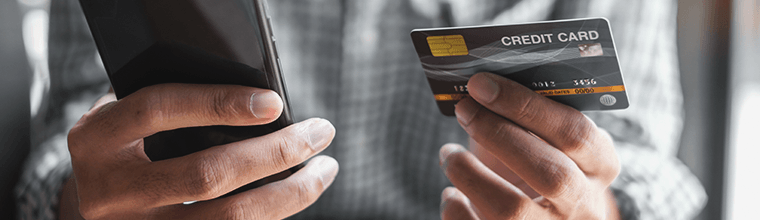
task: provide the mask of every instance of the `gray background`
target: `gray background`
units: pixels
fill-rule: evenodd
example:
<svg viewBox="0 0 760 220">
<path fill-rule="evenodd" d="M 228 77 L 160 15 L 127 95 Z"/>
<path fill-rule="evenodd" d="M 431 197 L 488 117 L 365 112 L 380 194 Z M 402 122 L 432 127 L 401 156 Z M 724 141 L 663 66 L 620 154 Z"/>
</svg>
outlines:
<svg viewBox="0 0 760 220">
<path fill-rule="evenodd" d="M 686 117 L 679 156 L 702 181 L 710 198 L 707 206 L 697 219 L 721 219 L 724 214 L 722 202 L 724 195 L 724 162 L 728 106 L 729 52 L 730 26 L 733 1 L 705 0 L 679 0 L 678 26 L 682 81 L 685 98 L 685 111 Z M 0 168 L 0 213 L 7 217 L 13 216 L 15 209 L 12 199 L 12 189 L 18 177 L 23 158 L 28 154 L 29 136 L 29 81 L 31 73 L 24 51 L 21 35 L 21 17 L 16 0 L 0 0 Z"/>
<path fill-rule="evenodd" d="M 15 213 L 12 190 L 20 173 L 21 165 L 29 150 L 29 129 L 30 115 L 29 88 L 31 72 L 25 53 L 21 33 L 21 19 L 16 0 L 0 0 L 0 216 L 12 217 Z"/>
</svg>

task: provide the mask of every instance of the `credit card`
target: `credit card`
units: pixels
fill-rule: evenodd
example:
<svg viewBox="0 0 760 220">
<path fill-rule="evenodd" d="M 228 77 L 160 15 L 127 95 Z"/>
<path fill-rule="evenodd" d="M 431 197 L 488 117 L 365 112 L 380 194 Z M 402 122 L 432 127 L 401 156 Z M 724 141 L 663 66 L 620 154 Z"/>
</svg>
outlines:
<svg viewBox="0 0 760 220">
<path fill-rule="evenodd" d="M 440 111 L 445 115 L 454 116 L 454 104 L 469 96 L 466 85 L 470 77 L 480 72 L 490 72 L 513 80 L 553 100 L 581 111 L 625 109 L 629 104 L 613 38 L 608 21 L 604 18 L 590 18 L 507 25 L 420 29 L 412 30 L 411 37 Z"/>
</svg>

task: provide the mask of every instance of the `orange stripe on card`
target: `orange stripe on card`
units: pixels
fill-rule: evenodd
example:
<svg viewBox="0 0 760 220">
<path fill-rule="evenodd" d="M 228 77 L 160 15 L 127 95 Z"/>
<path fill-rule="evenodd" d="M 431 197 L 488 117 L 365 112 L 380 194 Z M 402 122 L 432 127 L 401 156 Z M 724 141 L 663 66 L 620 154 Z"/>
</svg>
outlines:
<svg viewBox="0 0 760 220">
<path fill-rule="evenodd" d="M 458 101 L 466 98 L 469 97 L 469 94 L 435 94 L 435 100 L 438 101 Z"/>
<path fill-rule="evenodd" d="M 586 94 L 603 93 L 614 92 L 618 92 L 625 91 L 625 87 L 622 85 L 618 85 L 614 86 L 599 87 L 579 88 L 564 89 L 544 90 L 536 90 L 535 92 L 540 94 L 544 96 L 552 96 L 569 95 Z"/>
<path fill-rule="evenodd" d="M 617 85 L 615 86 L 598 87 L 580 88 L 561 89 L 547 90 L 535 90 L 535 92 L 541 95 L 546 96 L 576 95 L 581 94 L 607 93 L 610 92 L 620 92 L 625 91 L 625 87 L 622 85 Z M 458 101 L 466 98 L 471 96 L 468 94 L 435 94 L 435 101 Z"/>
</svg>

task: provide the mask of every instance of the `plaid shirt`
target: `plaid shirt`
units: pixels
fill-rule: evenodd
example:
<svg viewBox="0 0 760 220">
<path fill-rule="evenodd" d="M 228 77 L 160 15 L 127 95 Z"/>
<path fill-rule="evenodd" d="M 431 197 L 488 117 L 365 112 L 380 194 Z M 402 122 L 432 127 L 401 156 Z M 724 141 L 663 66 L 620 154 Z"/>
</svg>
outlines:
<svg viewBox="0 0 760 220">
<path fill-rule="evenodd" d="M 676 1 L 648 0 L 640 1 L 604 0 L 556 1 L 551 0 L 511 1 L 487 0 L 279 0 L 269 1 L 292 108 L 297 120 L 320 116 L 332 121 L 338 132 L 332 145 L 323 153 L 335 157 L 341 164 L 341 171 L 334 183 L 315 204 L 298 214 L 292 219 L 438 219 L 440 194 L 444 187 L 451 185 L 438 166 L 438 148 L 448 142 L 466 143 L 467 135 L 453 118 L 441 115 L 438 111 L 409 37 L 411 29 L 451 25 L 500 24 L 579 17 L 606 17 L 610 20 L 631 102 L 629 110 L 585 113 L 613 135 L 623 170 L 612 186 L 624 219 L 686 219 L 694 217 L 706 202 L 706 195 L 697 178 L 675 157 L 682 123 L 682 103 L 676 47 Z M 50 87 L 45 96 L 46 104 L 33 119 L 34 147 L 16 191 L 21 219 L 54 219 L 61 185 L 71 172 L 70 158 L 66 149 L 65 132 L 108 86 L 106 76 L 76 0 L 51 2 L 50 47 Z"/>
</svg>

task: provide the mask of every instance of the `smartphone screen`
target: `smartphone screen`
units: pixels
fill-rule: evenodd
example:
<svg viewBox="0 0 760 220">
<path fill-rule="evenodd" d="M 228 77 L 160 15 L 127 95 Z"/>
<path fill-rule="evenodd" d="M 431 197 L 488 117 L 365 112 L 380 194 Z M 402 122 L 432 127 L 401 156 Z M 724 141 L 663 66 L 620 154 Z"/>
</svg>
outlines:
<svg viewBox="0 0 760 220">
<path fill-rule="evenodd" d="M 231 84 L 270 89 L 281 95 L 284 104 L 283 113 L 279 119 L 270 124 L 258 126 L 213 126 L 186 128 L 161 132 L 144 139 L 146 155 L 154 161 L 182 156 L 208 148 L 267 134 L 292 124 L 292 119 L 269 20 L 264 0 L 132 0 L 128 1 L 110 0 L 79 0 L 117 98 L 121 99 L 144 87 L 164 83 Z"/>
</svg>

